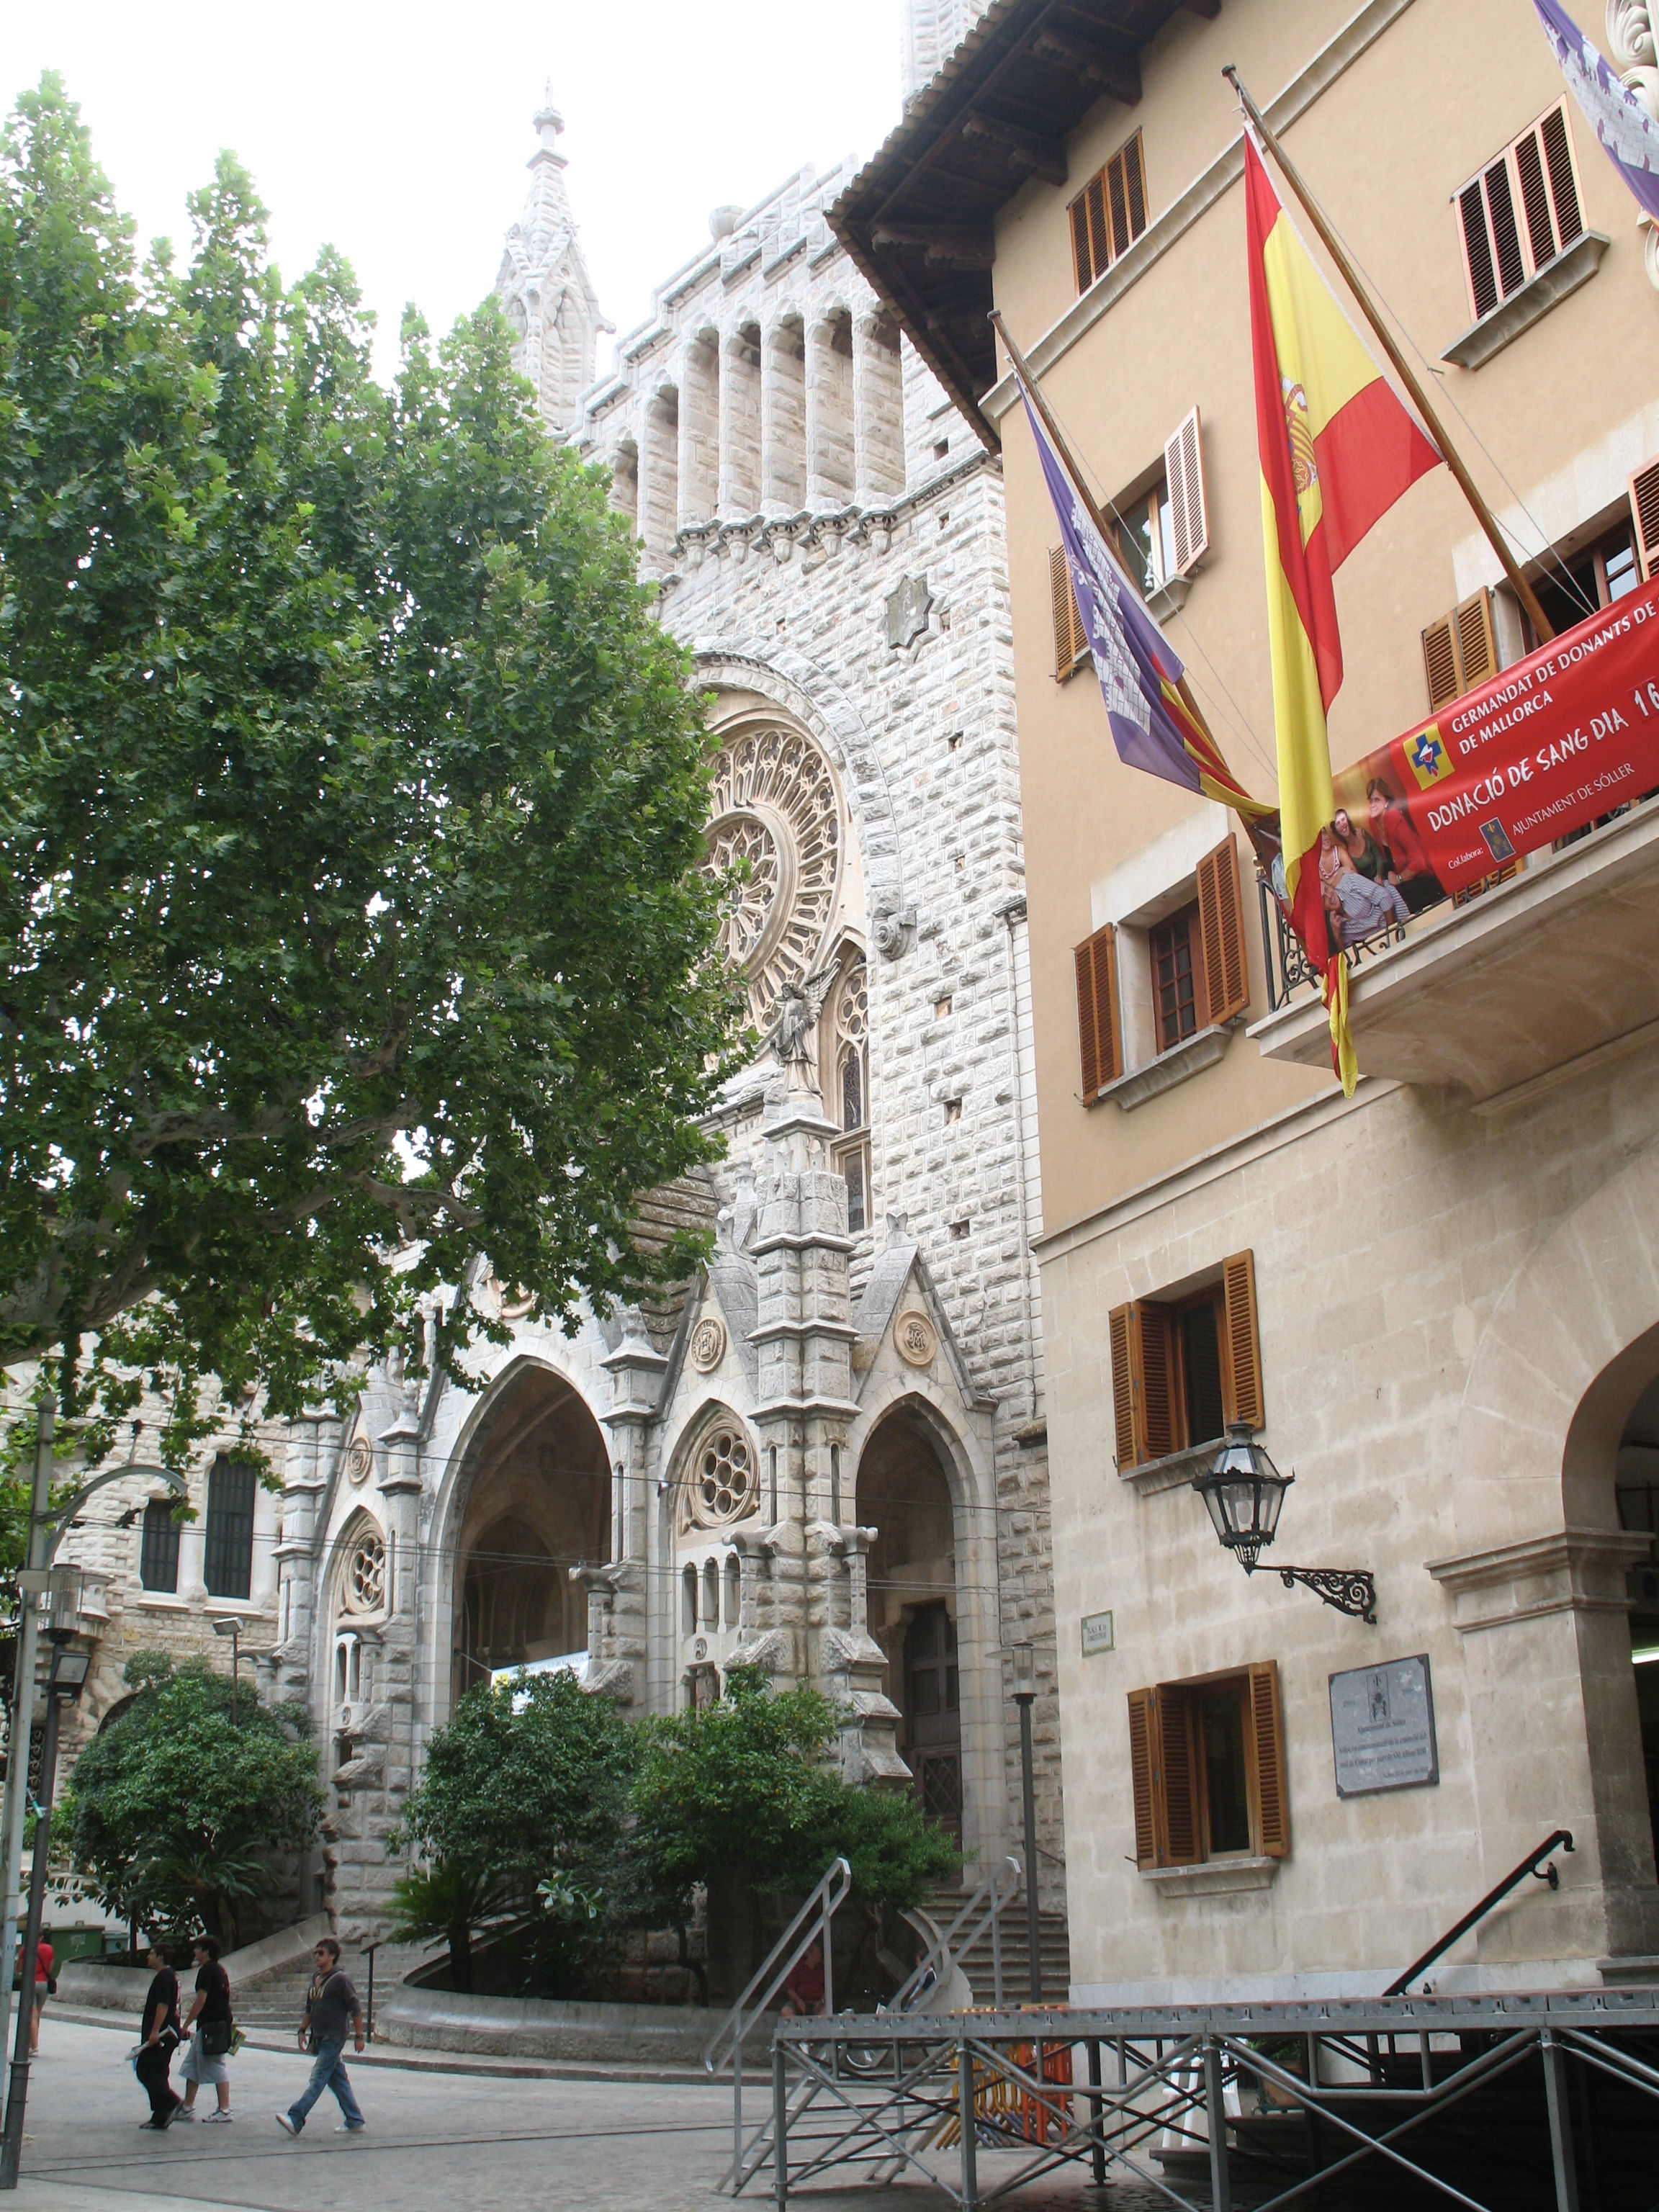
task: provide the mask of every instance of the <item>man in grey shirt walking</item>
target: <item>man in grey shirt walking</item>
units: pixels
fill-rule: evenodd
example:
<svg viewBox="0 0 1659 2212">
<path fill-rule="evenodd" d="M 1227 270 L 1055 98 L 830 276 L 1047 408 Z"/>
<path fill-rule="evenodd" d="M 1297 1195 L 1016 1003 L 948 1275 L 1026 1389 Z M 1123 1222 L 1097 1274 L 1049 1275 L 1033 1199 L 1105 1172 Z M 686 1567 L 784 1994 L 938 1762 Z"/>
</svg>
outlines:
<svg viewBox="0 0 1659 2212">
<path fill-rule="evenodd" d="M 356 2133 L 367 2124 L 356 2100 L 342 2057 L 349 2028 L 358 2055 L 365 2050 L 364 2024 L 357 1993 L 350 1979 L 339 1969 L 340 1946 L 332 1937 L 325 1937 L 313 1948 L 314 1972 L 299 2029 L 300 2045 L 314 2052 L 314 2062 L 307 2087 L 287 2111 L 276 2115 L 277 2124 L 296 2138 L 303 2130 L 309 2111 L 325 2089 L 332 2088 L 343 2116 L 336 2132 Z"/>
</svg>

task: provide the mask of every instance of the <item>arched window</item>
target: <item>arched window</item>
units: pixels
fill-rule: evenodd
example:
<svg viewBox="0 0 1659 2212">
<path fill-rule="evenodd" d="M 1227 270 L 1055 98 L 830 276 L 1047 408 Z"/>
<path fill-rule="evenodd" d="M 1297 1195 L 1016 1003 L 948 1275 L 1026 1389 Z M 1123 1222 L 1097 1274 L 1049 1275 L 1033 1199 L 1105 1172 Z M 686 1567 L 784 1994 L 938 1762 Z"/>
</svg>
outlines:
<svg viewBox="0 0 1659 2212">
<path fill-rule="evenodd" d="M 720 1626 L 720 1571 L 716 1561 L 711 1559 L 704 1563 L 702 1572 L 702 1626 L 711 1632 L 717 1631 Z"/>
<path fill-rule="evenodd" d="M 724 1626 L 729 1629 L 738 1628 L 740 1621 L 741 1580 L 740 1563 L 735 1552 L 726 1555 L 724 1571 L 725 1590 L 725 1607 Z"/>
<path fill-rule="evenodd" d="M 870 1226 L 869 1148 L 868 973 L 863 958 L 855 958 L 846 967 L 831 998 L 828 1055 L 834 1076 L 832 1096 L 825 1103 L 846 1134 L 835 1148 L 836 1161 L 848 1186 L 848 1231 L 858 1235 Z"/>
<path fill-rule="evenodd" d="M 695 1565 L 688 1563 L 684 1569 L 682 1579 L 683 1593 L 682 1613 L 683 1632 L 688 1636 L 696 1633 L 698 1606 L 698 1576 Z"/>
</svg>

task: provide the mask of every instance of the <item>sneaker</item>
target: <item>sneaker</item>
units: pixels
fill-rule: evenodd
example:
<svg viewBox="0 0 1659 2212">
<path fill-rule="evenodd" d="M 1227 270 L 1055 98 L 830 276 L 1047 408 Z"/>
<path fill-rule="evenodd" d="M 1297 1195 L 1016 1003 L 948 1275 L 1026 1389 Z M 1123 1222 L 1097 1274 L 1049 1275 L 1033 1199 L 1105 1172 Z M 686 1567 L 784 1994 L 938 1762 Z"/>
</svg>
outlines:
<svg viewBox="0 0 1659 2212">
<path fill-rule="evenodd" d="M 187 2104 L 181 2104 L 175 2110 L 172 2117 L 174 2121 L 195 2122 L 198 2117 L 193 2107 Z"/>
<path fill-rule="evenodd" d="M 334 2131 L 337 2134 L 352 2134 L 363 2131 L 366 2127 L 366 2122 L 349 2123 L 343 2121 L 336 2126 Z"/>
<path fill-rule="evenodd" d="M 289 2136 L 297 2137 L 301 2130 L 300 2127 L 286 2112 L 279 2112 L 275 2116 L 276 2123 Z"/>
<path fill-rule="evenodd" d="M 228 2110 L 216 2109 L 206 2115 L 204 2124 L 231 2124 L 234 2116 Z"/>
</svg>

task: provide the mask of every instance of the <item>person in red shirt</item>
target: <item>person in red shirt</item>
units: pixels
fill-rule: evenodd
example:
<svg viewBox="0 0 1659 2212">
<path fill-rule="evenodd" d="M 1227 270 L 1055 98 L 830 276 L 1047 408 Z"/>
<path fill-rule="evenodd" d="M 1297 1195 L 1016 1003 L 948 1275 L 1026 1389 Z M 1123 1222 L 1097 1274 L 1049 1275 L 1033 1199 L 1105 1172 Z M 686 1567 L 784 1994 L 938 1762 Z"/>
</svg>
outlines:
<svg viewBox="0 0 1659 2212">
<path fill-rule="evenodd" d="M 781 2009 L 784 2017 L 815 2016 L 825 2013 L 826 1978 L 822 1944 L 815 1940 L 786 1979 Z"/>
<path fill-rule="evenodd" d="M 38 2055 L 40 2021 L 54 1967 L 55 1955 L 52 1945 L 43 1936 L 37 1945 L 33 1987 L 33 2004 L 30 2022 L 30 2056 Z"/>
<path fill-rule="evenodd" d="M 1398 888 L 1410 912 L 1414 915 L 1444 896 L 1443 888 L 1433 872 L 1404 799 L 1397 798 L 1382 780 L 1373 778 L 1367 785 L 1370 833 L 1388 858 L 1388 879 Z"/>
</svg>

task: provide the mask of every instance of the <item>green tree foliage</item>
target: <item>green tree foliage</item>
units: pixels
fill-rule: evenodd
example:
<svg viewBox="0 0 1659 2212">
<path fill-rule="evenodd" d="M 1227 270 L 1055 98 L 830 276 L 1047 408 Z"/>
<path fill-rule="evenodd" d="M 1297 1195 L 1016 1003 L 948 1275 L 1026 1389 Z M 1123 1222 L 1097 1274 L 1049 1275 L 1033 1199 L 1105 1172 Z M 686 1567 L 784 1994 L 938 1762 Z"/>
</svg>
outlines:
<svg viewBox="0 0 1659 2212">
<path fill-rule="evenodd" d="M 202 1430 L 201 1376 L 283 1414 L 339 1382 L 340 1362 L 404 1335 L 416 1295 L 473 1280 L 479 1255 L 555 1319 L 684 1268 L 685 1250 L 642 1254 L 629 1228 L 635 1197 L 708 1156 L 697 1121 L 721 1073 L 736 1001 L 713 953 L 718 898 L 700 875 L 707 752 L 686 657 L 659 629 L 602 477 L 547 441 L 493 306 L 435 344 L 411 314 L 391 392 L 369 375 L 369 325 L 349 270 L 331 252 L 287 289 L 268 261 L 260 203 L 231 156 L 191 203 L 195 243 L 186 266 L 160 252 L 142 267 L 73 106 L 51 76 L 18 104 L 0 149 L 0 1360 L 48 1358 L 83 1448 L 96 1456 L 149 1378 L 173 1407 L 160 1450 L 175 1466 Z M 461 1290 L 439 1347 L 450 1361 L 479 1322 Z"/>
<path fill-rule="evenodd" d="M 925 1820 L 913 1797 L 850 1787 L 824 1765 L 840 1723 L 836 1708 L 815 1690 L 803 1686 L 772 1696 L 758 1671 L 733 1668 L 723 1698 L 705 1708 L 645 1723 L 646 1753 L 631 1796 L 636 1822 L 634 1842 L 663 1887 L 689 1899 L 690 1889 L 733 1874 L 748 1887 L 799 1893 L 812 1887 L 838 1855 L 847 1856 L 862 1900 L 903 1911 L 916 1904 L 930 1883 L 958 1871 L 962 1856 L 946 1833 Z"/>
<path fill-rule="evenodd" d="M 176 1666 L 165 1654 L 147 1651 L 129 1661 L 124 1677 L 134 1694 L 83 1750 L 54 1818 L 54 1832 L 84 1887 L 122 1919 L 185 1936 L 204 1929 L 228 1946 L 236 1942 L 240 1913 L 274 1887 L 274 1862 L 303 1850 L 315 1833 L 323 1801 L 304 1708 L 265 1706 L 246 1679 L 240 1682 L 233 1723 L 231 1680 L 197 1659 Z"/>
<path fill-rule="evenodd" d="M 554 1903 L 605 1895 L 611 1923 L 632 1924 L 635 1879 L 623 1838 L 629 1791 L 640 1753 L 639 1733 L 610 1698 L 588 1695 L 568 1673 L 526 1677 L 520 1687 L 480 1686 L 460 1700 L 453 1719 L 430 1739 L 422 1781 L 407 1800 L 392 1848 L 409 1850 L 420 1863 L 398 1886 L 399 1929 L 406 1941 L 440 1937 L 447 1942 L 456 1987 L 471 1987 L 471 1942 L 492 1923 L 538 1911 L 538 1892 L 552 1876 L 559 1879 Z M 599 1929 L 584 1906 L 554 1917 Z"/>
<path fill-rule="evenodd" d="M 725 1697 L 701 1711 L 630 1723 L 610 1698 L 585 1692 L 568 1673 L 471 1692 L 431 1740 L 423 1780 L 409 1798 L 395 1847 L 410 1850 L 419 1864 L 398 1886 L 398 1932 L 406 1941 L 446 1940 L 456 1987 L 471 1986 L 471 1951 L 480 1934 L 536 1917 L 533 1942 L 555 1973 L 580 1964 L 618 1929 L 676 1927 L 684 1937 L 699 1887 L 799 1893 L 812 1887 L 838 1854 L 848 1857 L 862 1903 L 903 1911 L 963 1863 L 953 1841 L 923 1817 L 913 1797 L 849 1787 L 825 1764 L 841 1723 L 837 1709 L 814 1690 L 800 1686 L 774 1695 L 758 1671 L 732 1669 Z"/>
</svg>

